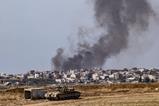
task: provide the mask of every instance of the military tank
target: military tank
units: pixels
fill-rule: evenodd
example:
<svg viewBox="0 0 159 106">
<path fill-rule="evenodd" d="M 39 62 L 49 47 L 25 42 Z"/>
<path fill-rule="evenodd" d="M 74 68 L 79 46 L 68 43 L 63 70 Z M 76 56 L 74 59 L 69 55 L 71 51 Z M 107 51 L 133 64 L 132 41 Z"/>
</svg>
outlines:
<svg viewBox="0 0 159 106">
<path fill-rule="evenodd" d="M 69 88 L 65 86 L 61 87 L 58 87 L 54 90 L 56 91 L 48 92 L 45 94 L 45 98 L 49 100 L 61 100 L 74 99 L 78 99 L 80 97 L 81 93 L 77 91 L 74 90 L 74 88 Z"/>
</svg>

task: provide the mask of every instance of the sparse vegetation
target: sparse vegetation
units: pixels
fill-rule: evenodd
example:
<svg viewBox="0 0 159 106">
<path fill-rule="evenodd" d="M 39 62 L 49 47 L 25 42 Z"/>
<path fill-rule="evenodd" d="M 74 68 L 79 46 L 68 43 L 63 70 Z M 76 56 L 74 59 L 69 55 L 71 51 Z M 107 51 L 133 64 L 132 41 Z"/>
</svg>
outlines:
<svg viewBox="0 0 159 106">
<path fill-rule="evenodd" d="M 7 105 L 11 106 L 26 105 L 30 106 L 34 106 L 33 104 L 40 106 L 158 106 L 159 104 L 159 83 L 154 83 L 152 84 L 123 84 L 103 85 L 78 85 L 74 86 L 74 88 L 80 91 L 81 91 L 82 95 L 81 99 L 76 100 L 56 101 L 39 100 L 35 101 L 25 100 L 23 97 L 23 88 L 19 88 L 11 89 L 3 91 L 0 91 L 0 106 L 7 106 Z"/>
</svg>

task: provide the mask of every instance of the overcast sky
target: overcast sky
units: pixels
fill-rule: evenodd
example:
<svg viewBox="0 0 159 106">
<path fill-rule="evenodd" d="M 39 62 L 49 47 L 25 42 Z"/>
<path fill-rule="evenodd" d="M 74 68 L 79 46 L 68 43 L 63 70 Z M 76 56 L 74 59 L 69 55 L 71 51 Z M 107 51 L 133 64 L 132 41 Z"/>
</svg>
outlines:
<svg viewBox="0 0 159 106">
<path fill-rule="evenodd" d="M 55 54 L 57 47 L 68 47 L 68 37 L 72 33 L 76 33 L 73 30 L 83 24 L 89 23 L 90 18 L 89 14 L 90 8 L 85 0 L 47 0 L 0 0 L 0 72 L 17 73 L 21 72 L 25 72 L 32 69 L 43 70 L 50 70 L 51 57 Z"/>
<path fill-rule="evenodd" d="M 80 26 L 91 26 L 94 20 L 92 8 L 91 3 L 86 0 L 0 0 L 0 72 L 15 73 L 23 73 L 33 69 L 42 71 L 51 69 L 51 57 L 56 54 L 56 49 L 60 47 L 67 48 L 69 44 L 68 41 L 68 37 L 76 33 L 76 29 Z M 158 35 L 159 31 L 158 26 L 155 22 L 151 26 L 151 30 L 145 34 L 150 35 L 146 38 L 146 42 L 150 42 L 148 44 L 140 41 L 136 44 L 147 45 L 136 50 L 141 50 L 141 48 L 150 50 L 146 53 L 142 51 L 138 51 L 141 53 L 136 57 L 141 59 L 135 59 L 127 55 L 139 54 L 136 52 L 132 52 L 136 47 L 133 45 L 129 51 L 125 51 L 117 56 L 113 57 L 108 61 L 107 66 L 112 67 L 137 66 L 146 66 L 151 67 L 151 66 L 159 68 L 159 46 Z M 152 4 L 159 13 L 159 0 L 148 0 L 154 3 Z M 149 60 L 149 62 L 144 62 Z M 129 61 L 131 58 L 131 62 Z M 153 46 L 146 46 L 151 45 Z"/>
</svg>

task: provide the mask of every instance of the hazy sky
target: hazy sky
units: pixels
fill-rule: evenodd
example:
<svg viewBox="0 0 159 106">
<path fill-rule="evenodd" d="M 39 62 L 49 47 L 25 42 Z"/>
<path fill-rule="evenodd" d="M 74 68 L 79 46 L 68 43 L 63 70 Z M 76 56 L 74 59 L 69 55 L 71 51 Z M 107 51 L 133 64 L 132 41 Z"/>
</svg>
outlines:
<svg viewBox="0 0 159 106">
<path fill-rule="evenodd" d="M 68 36 L 71 36 L 76 33 L 76 29 L 80 26 L 90 26 L 93 22 L 94 16 L 93 18 L 92 4 L 87 2 L 87 0 L 0 0 L 0 72 L 15 73 L 23 73 L 32 69 L 43 71 L 41 70 L 50 70 L 51 66 L 51 57 L 55 54 L 58 47 L 62 47 L 64 48 L 68 47 Z M 145 44 L 142 40 L 135 44 L 138 44 L 142 46 L 136 49 L 140 51 L 134 53 L 133 51 L 136 46 L 130 44 L 131 48 L 129 51 L 125 51 L 118 56 L 113 57 L 112 59 L 108 60 L 108 67 L 136 66 L 137 64 L 140 66 L 145 66 L 152 67 L 150 66 L 159 67 L 159 44 L 158 40 L 159 26 L 155 22 L 151 26 L 151 31 L 147 32 L 146 35 L 150 35 L 145 38 L 147 43 Z M 148 0 L 152 2 L 155 8 L 159 13 L 159 0 Z M 127 55 L 138 54 L 140 52 L 137 58 L 132 57 Z M 146 49 L 150 50 L 147 53 L 143 52 Z M 149 62 L 144 62 L 149 60 Z M 131 62 L 129 61 L 131 58 Z"/>
<path fill-rule="evenodd" d="M 90 18 L 89 14 L 90 8 L 85 0 L 47 0 L 0 0 L 0 72 L 9 72 L 14 73 L 25 72 L 32 69 L 45 70 L 50 69 L 51 57 L 55 54 L 57 47 L 67 47 L 68 42 L 67 38 L 70 34 L 75 32 L 73 30 L 83 24 L 89 23 Z"/>
</svg>

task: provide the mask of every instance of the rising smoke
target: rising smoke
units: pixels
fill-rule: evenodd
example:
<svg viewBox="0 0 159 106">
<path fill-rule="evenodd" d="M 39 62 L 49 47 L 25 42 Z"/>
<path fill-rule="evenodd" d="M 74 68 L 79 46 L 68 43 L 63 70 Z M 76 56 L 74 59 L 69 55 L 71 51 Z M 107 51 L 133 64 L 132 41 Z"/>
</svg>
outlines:
<svg viewBox="0 0 159 106">
<path fill-rule="evenodd" d="M 146 31 L 149 25 L 149 21 L 150 17 L 152 17 L 154 12 L 153 11 L 150 5 L 147 0 L 94 0 L 95 20 L 96 18 L 97 23 L 97 27 L 99 27 L 104 30 L 105 33 L 102 33 L 102 35 L 99 35 L 100 37 L 96 42 L 95 44 L 91 46 L 83 44 L 80 44 L 80 51 L 79 49 L 77 53 L 71 57 L 63 58 L 63 50 L 58 51 L 56 56 L 52 59 L 55 69 L 67 70 L 72 69 L 89 68 L 98 67 L 102 67 L 107 59 L 114 55 L 115 55 L 119 54 L 122 50 L 126 49 L 128 45 L 128 40 L 130 33 L 131 29 L 136 28 L 141 31 Z M 89 44 L 89 42 L 86 43 Z"/>
</svg>

